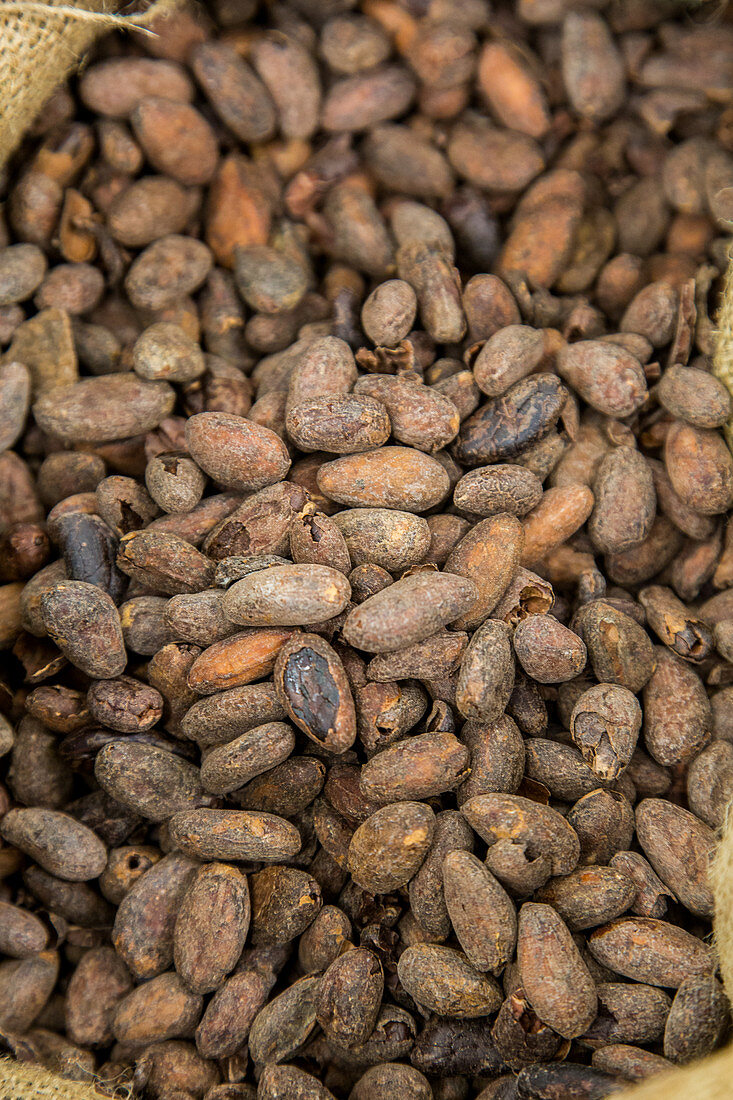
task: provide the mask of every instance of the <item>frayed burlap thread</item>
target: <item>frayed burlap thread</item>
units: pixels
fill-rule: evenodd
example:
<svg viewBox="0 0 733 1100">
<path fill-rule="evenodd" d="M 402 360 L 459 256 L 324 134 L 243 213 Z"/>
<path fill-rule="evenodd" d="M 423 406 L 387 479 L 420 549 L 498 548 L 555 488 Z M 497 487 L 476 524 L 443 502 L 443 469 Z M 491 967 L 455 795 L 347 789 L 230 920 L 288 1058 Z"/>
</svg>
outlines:
<svg viewBox="0 0 733 1100">
<path fill-rule="evenodd" d="M 116 28 L 146 30 L 151 22 L 173 10 L 178 0 L 159 0 L 143 13 L 127 16 L 116 14 L 121 5 L 119 0 L 86 0 L 76 3 L 65 0 L 0 0 L 0 169 L 14 151 L 52 93 L 77 67 L 84 53 L 101 34 Z"/>
<path fill-rule="evenodd" d="M 6 1058 L 0 1058 L 0 1100 L 103 1100 L 110 1097 L 110 1092 L 97 1091 L 94 1087 L 60 1077 L 41 1066 L 24 1062 L 13 1062 Z"/>
</svg>

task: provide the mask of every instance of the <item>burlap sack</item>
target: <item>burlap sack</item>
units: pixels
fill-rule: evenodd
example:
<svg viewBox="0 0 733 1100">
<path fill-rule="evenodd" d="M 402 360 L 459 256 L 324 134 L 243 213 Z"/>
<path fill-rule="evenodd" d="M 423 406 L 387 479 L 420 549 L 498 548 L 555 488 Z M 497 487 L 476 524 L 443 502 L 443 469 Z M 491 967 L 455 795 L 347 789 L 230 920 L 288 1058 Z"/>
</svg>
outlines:
<svg viewBox="0 0 733 1100">
<path fill-rule="evenodd" d="M 717 319 L 717 326 L 716 347 L 713 362 L 713 370 L 716 375 L 726 386 L 729 391 L 733 396 L 733 259 L 731 258 L 725 280 L 721 304 Z M 724 429 L 729 448 L 733 451 L 733 416 Z"/>
<path fill-rule="evenodd" d="M 122 0 L 45 0 L 0 0 L 0 169 L 4 165 L 52 93 L 78 65 L 84 53 L 98 36 L 111 28 L 125 28 L 145 31 L 149 23 L 173 9 L 178 0 L 157 0 L 144 13 L 128 16 L 116 14 L 123 5 Z"/>
<path fill-rule="evenodd" d="M 84 53 L 99 35 L 114 27 L 145 29 L 153 20 L 171 12 L 180 0 L 156 0 L 143 15 L 120 16 L 121 0 L 45 0 L 0 0 L 0 165 L 1 169 L 53 91 L 78 65 Z M 619 1100 L 729 1100 L 733 1094 L 733 1043 L 724 1050 L 687 1068 L 671 1071 L 619 1094 Z M 101 1093 L 96 1088 L 59 1077 L 42 1067 L 0 1058 L 0 1100 L 100 1100 Z M 721 840 L 713 869 L 716 904 L 715 939 L 723 981 L 733 1002 L 733 820 Z M 714 362 L 714 371 L 733 395 L 733 263 L 726 278 L 723 304 L 719 313 L 717 346 Z M 728 441 L 733 450 L 733 419 L 728 427 Z"/>
<path fill-rule="evenodd" d="M 39 1066 L 2 1059 L 0 1063 L 0 1100 L 100 1100 L 109 1093 L 102 1094 L 94 1088 L 62 1078 Z"/>
</svg>

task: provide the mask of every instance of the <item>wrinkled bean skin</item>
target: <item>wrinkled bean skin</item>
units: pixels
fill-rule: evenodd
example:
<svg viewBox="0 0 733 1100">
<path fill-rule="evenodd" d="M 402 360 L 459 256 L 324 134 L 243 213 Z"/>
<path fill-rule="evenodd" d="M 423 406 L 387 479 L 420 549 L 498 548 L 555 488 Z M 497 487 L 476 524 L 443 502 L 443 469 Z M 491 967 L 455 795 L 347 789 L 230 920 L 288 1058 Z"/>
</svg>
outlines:
<svg viewBox="0 0 733 1100">
<path fill-rule="evenodd" d="M 526 757 L 525 743 L 515 722 L 506 713 L 494 722 L 485 722 L 478 720 L 469 720 L 463 725 L 462 736 L 470 751 L 470 772 L 458 791 L 459 806 L 475 795 L 495 791 L 515 792 L 521 784 Z"/>
<path fill-rule="evenodd" d="M 427 798 L 453 788 L 461 783 L 468 769 L 468 752 L 452 734 L 447 732 L 430 732 L 417 737 L 405 739 L 375 755 L 363 768 L 360 783 L 361 792 L 368 798 L 377 802 L 409 800 Z"/>
<path fill-rule="evenodd" d="M 71 816 L 54 811 L 38 808 L 12 809 L 6 813 L 0 825 L 0 833 L 6 842 L 14 844 L 22 851 L 34 858 L 46 870 L 68 881 L 75 882 L 96 878 L 104 868 L 107 858 L 105 846 L 92 831 Z"/>
<path fill-rule="evenodd" d="M 482 348 L 474 365 L 474 374 L 479 388 L 489 397 L 499 396 L 513 384 L 534 371 L 544 357 L 544 341 L 540 333 L 525 326 L 508 325 L 489 338 Z"/>
<path fill-rule="evenodd" d="M 223 864 L 211 864 L 198 871 L 183 897 L 174 930 L 174 965 L 188 988 L 195 993 L 208 993 L 219 988 L 228 972 L 232 970 L 241 953 L 248 932 L 250 917 L 250 899 L 246 880 L 236 869 Z"/>
<path fill-rule="evenodd" d="M 409 448 L 387 446 L 372 452 L 340 458 L 322 465 L 317 474 L 317 486 L 330 500 L 353 507 L 389 507 L 417 513 L 425 511 L 441 502 L 449 491 L 450 481 L 445 471 L 435 459 Z"/>
<path fill-rule="evenodd" d="M 227 979 L 212 997 L 203 1014 L 195 1035 L 197 1048 L 204 1057 L 210 1058 L 231 1056 L 246 1041 L 252 1022 L 264 1004 L 275 980 L 275 975 L 267 967 L 242 970 Z"/>
<path fill-rule="evenodd" d="M 518 842 L 527 841 L 535 849 L 544 850 L 552 864 L 553 872 L 557 874 L 569 874 L 578 863 L 579 853 L 578 837 L 563 818 L 553 809 L 519 796 L 509 796 L 501 794 L 485 794 L 471 799 L 462 806 L 461 811 L 474 829 L 490 846 L 499 840 L 508 839 Z"/>
<path fill-rule="evenodd" d="M 466 473 L 455 487 L 453 500 L 457 507 L 468 512 L 484 516 L 502 512 L 507 512 L 521 517 L 538 504 L 542 494 L 541 483 L 535 474 L 521 466 L 509 464 L 497 464 L 492 466 L 480 467 Z"/>
<path fill-rule="evenodd" d="M 479 595 L 474 604 L 451 624 L 454 629 L 475 629 L 493 610 L 516 572 L 524 542 L 522 526 L 516 518 L 508 514 L 499 514 L 476 525 L 453 549 L 446 560 L 444 568 L 448 573 L 455 573 L 473 581 L 478 587 Z"/>
<path fill-rule="evenodd" d="M 728 1024 L 730 1011 L 726 997 L 718 981 L 712 976 L 686 978 L 678 989 L 665 1023 L 663 1042 L 664 1055 L 676 1064 L 684 1064 L 706 1054 L 718 1045 L 721 1035 Z"/>
<path fill-rule="evenodd" d="M 662 765 L 689 761 L 710 740 L 712 721 L 711 708 L 697 673 L 684 662 L 661 647 L 656 651 L 656 667 L 644 690 L 644 736 L 648 751 Z"/>
<path fill-rule="evenodd" d="M 224 745 L 212 748 L 201 767 L 201 781 L 204 788 L 215 794 L 228 794 L 242 787 L 250 780 L 287 760 L 295 745 L 295 738 L 291 727 L 285 723 L 269 723 L 254 728 Z"/>
<path fill-rule="evenodd" d="M 412 911 L 419 926 L 427 933 L 443 939 L 450 933 L 451 919 L 447 907 L 445 877 L 445 860 L 452 851 L 472 851 L 473 839 L 470 829 L 457 811 L 444 811 L 436 816 L 435 829 L 431 848 L 421 866 L 410 882 L 408 887 Z"/>
<path fill-rule="evenodd" d="M 595 685 L 581 695 L 574 707 L 570 719 L 570 731 L 585 760 L 601 779 L 616 779 L 630 762 L 637 741 L 642 719 L 642 711 L 633 693 L 618 685 Z"/>
<path fill-rule="evenodd" d="M 51 637 L 67 656 L 91 677 L 107 678 L 117 676 L 124 670 L 125 662 L 124 642 L 118 614 L 110 596 L 86 581 L 60 581 L 41 597 L 41 612 L 44 624 Z"/>
<path fill-rule="evenodd" d="M 556 908 L 572 931 L 601 923 L 625 911 L 636 897 L 634 883 L 621 872 L 606 868 L 591 868 L 551 882 L 536 893 L 540 899 Z"/>
<path fill-rule="evenodd" d="M 300 849 L 300 838 L 296 828 L 278 816 L 241 811 L 213 810 L 182 811 L 172 817 L 169 824 L 171 839 L 177 849 L 196 858 L 211 859 L 239 858 L 244 859 L 261 858 L 269 860 L 276 860 L 293 855 Z"/>
<path fill-rule="evenodd" d="M 388 509 L 354 508 L 337 514 L 332 518 L 344 537 L 353 565 L 376 564 L 387 570 L 395 571 L 418 563 L 424 559 L 430 546 L 430 529 L 424 519 L 411 513 Z"/>
<path fill-rule="evenodd" d="M 312 923 L 322 904 L 321 892 L 317 882 L 303 871 L 281 866 L 269 866 L 252 876 L 250 880 L 252 899 L 252 943 L 266 945 L 290 942 Z"/>
<path fill-rule="evenodd" d="M 250 1030 L 249 1049 L 253 1059 L 257 1063 L 286 1061 L 309 1035 L 316 1023 L 316 1001 L 321 978 L 305 977 L 277 997 L 257 1014 Z"/>
<path fill-rule="evenodd" d="M 401 1063 L 386 1063 L 368 1068 L 352 1091 L 350 1100 L 371 1100 L 389 1090 L 394 1090 L 395 1095 L 403 1096 L 410 1100 L 430 1100 L 430 1085 L 426 1077 L 415 1068 Z"/>
<path fill-rule="evenodd" d="M 462 655 L 466 647 L 467 636 L 464 632 L 452 631 L 434 635 L 423 642 L 419 642 L 393 653 L 382 654 L 375 657 L 370 661 L 367 671 L 370 679 L 379 682 L 386 682 L 411 678 L 428 679 L 445 671 L 455 672 L 459 666 Z"/>
<path fill-rule="evenodd" d="M 634 820 L 633 809 L 629 801 L 621 791 L 600 788 L 583 795 L 573 806 L 568 815 L 568 822 L 579 838 L 581 850 L 581 863 L 586 865 L 607 863 L 616 851 L 628 849 L 634 833 Z"/>
<path fill-rule="evenodd" d="M 182 734 L 206 747 L 212 744 L 225 742 L 267 721 L 277 721 L 285 717 L 285 713 L 276 697 L 274 687 L 268 684 L 253 684 L 210 695 L 196 701 L 186 713 L 182 722 Z"/>
<path fill-rule="evenodd" d="M 711 855 L 715 847 L 715 834 L 701 821 L 688 811 L 659 799 L 646 799 L 638 805 L 636 812 L 637 835 L 642 849 L 657 873 L 667 886 L 673 883 L 675 895 L 695 915 L 710 916 L 713 905 L 712 891 L 708 883 L 708 868 Z M 680 848 L 685 853 L 682 859 L 678 854 Z"/>
<path fill-rule="evenodd" d="M 122 571 L 145 586 L 170 595 L 188 592 L 196 592 L 209 587 L 213 580 L 212 563 L 185 540 L 175 535 L 146 531 L 125 534 L 119 545 L 117 564 Z"/>
<path fill-rule="evenodd" d="M 489 619 L 475 634 L 463 656 L 456 689 L 456 703 L 461 714 L 466 718 L 492 722 L 501 715 L 511 695 L 514 682 L 514 668 L 509 645 L 509 628 L 504 624 Z"/>
<path fill-rule="evenodd" d="M 260 1077 L 259 1090 L 261 1095 L 267 1100 L 286 1100 L 290 1097 L 296 1097 L 300 1100 L 332 1100 L 332 1093 L 318 1082 L 317 1078 L 291 1065 L 283 1065 L 267 1064 Z"/>
<path fill-rule="evenodd" d="M 566 397 L 566 390 L 556 377 L 549 375 L 538 375 L 517 383 L 502 396 L 483 406 L 463 424 L 455 449 L 457 459 L 466 465 L 477 466 L 487 462 L 510 460 L 520 455 L 551 430 L 559 417 Z"/>
<path fill-rule="evenodd" d="M 165 971 L 173 962 L 174 928 L 180 902 L 197 866 L 193 860 L 179 854 L 169 854 L 136 881 L 121 903 L 116 916 L 112 936 L 114 947 L 138 981 L 145 980 Z"/>
<path fill-rule="evenodd" d="M 432 1019 L 421 1033 L 411 1055 L 412 1064 L 428 1074 L 438 1071 L 442 1077 L 479 1073 L 494 1078 L 503 1071 L 504 1063 L 495 1046 L 491 1034 L 491 1022 L 481 1018 L 470 1024 L 460 1025 L 444 1019 Z"/>
<path fill-rule="evenodd" d="M 399 885 L 404 885 L 418 870 L 430 846 L 435 825 L 433 812 L 421 802 L 397 802 L 376 812 L 355 831 L 350 844 L 348 862 L 354 881 L 365 889 L 378 893 L 385 893 Z M 375 861 L 375 852 L 380 853 Z"/>
<path fill-rule="evenodd" d="M 558 370 L 562 377 L 597 411 L 613 417 L 622 417 L 630 415 L 642 404 L 647 394 L 647 387 L 641 365 L 635 356 L 621 348 L 595 341 L 583 341 L 568 346 L 562 349 L 558 358 Z"/>
<path fill-rule="evenodd" d="M 656 510 L 656 498 L 651 471 L 643 457 L 637 451 L 630 448 L 619 447 L 612 451 L 601 461 L 593 486 L 595 502 L 593 515 L 589 524 L 589 531 L 594 544 L 603 552 L 618 552 L 628 550 L 643 542 L 650 532 Z"/>
<path fill-rule="evenodd" d="M 199 770 L 166 751 L 153 746 L 113 740 L 102 748 L 95 760 L 95 776 L 100 785 L 109 795 L 149 820 L 160 821 L 168 819 L 172 813 L 202 804 L 206 799 L 200 784 Z"/>
<path fill-rule="evenodd" d="M 287 433 L 291 440 L 304 452 L 325 450 L 340 454 L 351 454 L 369 450 L 386 442 L 391 432 L 390 418 L 384 405 L 367 391 L 362 395 L 361 391 L 357 394 L 314 397 L 293 405 L 289 410 L 286 421 Z"/>
<path fill-rule="evenodd" d="M 566 1038 L 572 1038 L 584 1031 L 596 1015 L 597 1003 L 595 987 L 590 974 L 578 951 L 566 926 L 552 908 L 541 904 L 525 903 L 520 912 L 518 935 L 518 965 L 523 987 L 532 1006 L 541 1019 Z"/>
<path fill-rule="evenodd" d="M 579 637 L 549 616 L 535 616 L 529 615 L 516 628 L 513 639 L 515 652 L 525 672 L 539 683 L 551 683 L 562 682 L 572 679 L 582 671 L 586 663 L 587 651 L 584 643 Z"/>
<path fill-rule="evenodd" d="M 469 960 L 477 970 L 498 973 L 511 955 L 516 941 L 516 913 L 512 902 L 502 887 L 478 859 L 469 852 L 457 850 L 447 854 L 443 863 L 443 886 L 447 910 L 455 933 Z"/>
<path fill-rule="evenodd" d="M 369 599 L 349 613 L 343 627 L 343 635 L 355 648 L 374 653 L 389 652 L 423 640 L 457 617 L 475 602 L 478 588 L 470 579 L 447 573 L 416 573 L 397 582 Z"/>
<path fill-rule="evenodd" d="M 609 1040 L 651 1041 L 660 1035 L 670 1008 L 670 999 L 663 991 L 641 984 L 629 986 L 623 983 L 605 982 L 598 985 L 599 1003 L 602 1007 L 602 1012 L 583 1038 L 583 1042 L 592 1047 L 603 1044 Z"/>
<path fill-rule="evenodd" d="M 631 617 L 618 610 L 605 600 L 595 600 L 580 609 L 575 621 L 575 625 L 587 646 L 590 662 L 599 681 L 619 684 L 634 693 L 639 691 L 651 677 L 656 664 L 654 649 L 648 636 Z"/>
<path fill-rule="evenodd" d="M 364 948 L 356 948 L 335 960 L 325 972 L 318 994 L 317 1011 L 318 1023 L 338 1045 L 347 1046 L 365 1041 L 375 1025 L 383 991 L 384 980 L 381 966 L 376 956 Z"/>
<path fill-rule="evenodd" d="M 98 681 L 92 684 L 87 695 L 87 704 L 93 717 L 99 722 L 122 732 L 134 732 L 147 729 L 156 724 L 163 712 L 163 699 L 159 692 L 130 677 L 122 677 L 116 680 Z"/>
<path fill-rule="evenodd" d="M 630 1082 L 641 1081 L 671 1068 L 671 1063 L 666 1058 L 636 1046 L 625 1044 L 611 1044 L 592 1053 L 592 1065 L 607 1072 L 617 1075 Z"/>
<path fill-rule="evenodd" d="M 686 978 L 693 974 L 702 976 L 711 972 L 713 963 L 710 947 L 680 928 L 659 920 L 637 917 L 622 917 L 593 932 L 588 940 L 591 953 L 602 964 L 630 979 L 677 989 Z"/>
<path fill-rule="evenodd" d="M 730 744 L 726 741 L 714 741 L 693 760 L 688 770 L 687 787 L 688 803 L 693 813 L 713 829 L 719 829 L 724 824 L 726 807 L 730 799 L 731 769 L 733 762 L 733 755 Z"/>
<path fill-rule="evenodd" d="M 354 392 L 358 395 L 363 395 L 382 404 L 386 408 L 394 437 L 402 443 L 410 445 L 421 451 L 431 454 L 439 451 L 454 439 L 460 427 L 459 411 L 449 397 L 432 388 L 390 377 L 377 375 L 361 379 L 356 384 Z"/>
<path fill-rule="evenodd" d="M 478 972 L 466 962 L 460 953 L 451 948 L 440 945 L 425 945 L 408 947 L 402 955 L 398 964 L 398 975 L 403 986 L 418 1002 L 424 1004 L 440 1015 L 446 1015 L 457 1018 L 470 1018 L 489 1015 L 498 1005 L 500 993 L 493 980 Z"/>
<path fill-rule="evenodd" d="M 674 895 L 666 888 L 644 856 L 638 853 L 621 851 L 615 854 L 609 862 L 610 867 L 617 868 L 630 877 L 637 889 L 630 909 L 638 915 L 657 918 L 663 917 L 667 910 L 668 898 L 674 900 Z"/>
<path fill-rule="evenodd" d="M 49 394 L 40 397 L 34 406 L 34 415 L 41 426 L 67 442 L 106 442 L 125 438 L 136 432 L 154 429 L 172 410 L 175 399 L 174 391 L 168 383 L 144 381 L 131 374 L 120 374 L 105 377 L 86 379 L 56 390 L 52 399 Z"/>
</svg>

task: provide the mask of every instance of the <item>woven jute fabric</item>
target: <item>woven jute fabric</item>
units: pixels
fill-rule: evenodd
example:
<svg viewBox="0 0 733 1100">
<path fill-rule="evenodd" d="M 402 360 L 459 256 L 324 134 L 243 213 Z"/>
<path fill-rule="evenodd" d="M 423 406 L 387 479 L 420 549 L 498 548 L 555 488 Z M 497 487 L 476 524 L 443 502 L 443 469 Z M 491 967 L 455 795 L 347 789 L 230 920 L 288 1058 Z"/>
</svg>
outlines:
<svg viewBox="0 0 733 1100">
<path fill-rule="evenodd" d="M 42 1067 L 23 1062 L 13 1062 L 8 1059 L 0 1059 L 0 1100 L 103 1100 L 104 1096 L 109 1094 L 98 1091 L 94 1088 L 78 1082 L 62 1078 Z"/>
<path fill-rule="evenodd" d="M 733 259 L 729 256 L 729 266 L 725 277 L 722 297 L 717 319 L 717 333 L 715 353 L 713 359 L 713 370 L 715 374 L 725 385 L 733 399 Z M 724 429 L 729 448 L 733 451 L 733 417 L 731 417 Z"/>
<path fill-rule="evenodd" d="M 733 1046 L 728 1046 L 723 1050 L 693 1065 L 662 1074 L 635 1088 L 614 1095 L 614 1100 L 729 1100 L 733 1092 Z"/>
<path fill-rule="evenodd" d="M 145 29 L 148 23 L 172 9 L 177 0 L 159 0 L 144 12 L 128 16 L 119 14 L 120 0 L 83 0 L 82 4 L 67 0 L 0 0 L 0 169 L 14 151 L 50 96 L 78 65 L 89 46 L 103 33 L 114 28 Z"/>
</svg>

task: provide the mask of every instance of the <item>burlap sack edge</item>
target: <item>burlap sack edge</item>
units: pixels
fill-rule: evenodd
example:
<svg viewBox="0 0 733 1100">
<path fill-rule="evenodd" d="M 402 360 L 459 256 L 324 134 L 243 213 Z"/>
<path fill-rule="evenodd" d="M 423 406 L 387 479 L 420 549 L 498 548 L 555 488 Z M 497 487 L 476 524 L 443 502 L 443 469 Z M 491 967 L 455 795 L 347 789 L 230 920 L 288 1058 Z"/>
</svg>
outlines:
<svg viewBox="0 0 733 1100">
<path fill-rule="evenodd" d="M 61 1077 L 39 1065 L 23 1062 L 17 1062 L 7 1058 L 0 1058 L 0 1100 L 104 1100 L 110 1093 L 99 1091 L 93 1087 Z M 126 1094 L 122 1090 L 118 1095 L 122 1099 Z"/>
<path fill-rule="evenodd" d="M 124 16 L 116 14 L 123 0 L 84 0 L 78 4 L 70 0 L 0 0 L 0 170 L 5 165 L 53 92 L 78 66 L 85 52 L 99 36 L 112 29 L 125 29 L 148 33 L 148 25 L 172 12 L 182 0 L 157 0 L 143 13 Z"/>
</svg>

